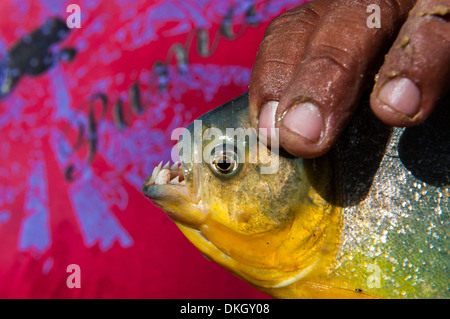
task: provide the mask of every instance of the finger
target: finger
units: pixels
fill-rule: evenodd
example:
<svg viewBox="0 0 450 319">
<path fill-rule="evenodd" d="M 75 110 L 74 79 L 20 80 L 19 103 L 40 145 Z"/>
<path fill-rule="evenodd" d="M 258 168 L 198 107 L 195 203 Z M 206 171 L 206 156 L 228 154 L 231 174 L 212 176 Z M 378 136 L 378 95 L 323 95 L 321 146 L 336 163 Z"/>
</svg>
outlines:
<svg viewBox="0 0 450 319">
<path fill-rule="evenodd" d="M 383 52 L 386 43 L 390 43 L 400 24 L 406 19 L 408 11 L 412 8 L 413 1 L 359 1 L 337 0 L 332 2 L 322 17 L 317 29 L 311 38 L 302 61 L 284 92 L 278 106 L 276 117 L 278 121 L 280 145 L 293 155 L 308 158 L 322 155 L 329 150 L 351 118 L 361 93 L 364 77 L 372 67 L 378 55 Z M 377 2 L 380 8 L 381 28 L 370 28 L 367 23 L 368 15 L 367 10 L 368 6 Z"/>
<path fill-rule="evenodd" d="M 286 12 L 273 20 L 267 28 L 262 42 L 258 51 L 255 63 L 252 72 L 249 89 L 249 105 L 251 121 L 254 127 L 269 128 L 274 127 L 275 123 L 275 111 L 282 94 L 287 84 L 298 66 L 304 53 L 305 47 L 319 20 L 320 16 L 327 6 L 329 1 L 320 0 L 300 6 Z M 258 120 L 261 112 L 262 121 Z"/>
<path fill-rule="evenodd" d="M 423 122 L 431 113 L 438 99 L 443 96 L 450 87 L 450 0 L 423 0 L 417 2 L 406 22 L 403 26 L 395 42 L 390 50 L 380 71 L 371 98 L 371 107 L 373 111 L 384 123 L 394 126 L 412 126 Z"/>
</svg>

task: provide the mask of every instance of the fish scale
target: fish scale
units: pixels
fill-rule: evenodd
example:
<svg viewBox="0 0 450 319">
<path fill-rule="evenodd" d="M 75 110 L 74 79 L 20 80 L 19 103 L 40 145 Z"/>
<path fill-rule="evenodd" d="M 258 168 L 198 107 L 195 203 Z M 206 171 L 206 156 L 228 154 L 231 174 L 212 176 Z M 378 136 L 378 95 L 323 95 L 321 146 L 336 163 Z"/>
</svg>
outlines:
<svg viewBox="0 0 450 319">
<path fill-rule="evenodd" d="M 373 294 L 388 297 L 422 298 L 431 297 L 450 298 L 449 285 L 450 245 L 446 235 L 449 224 L 448 186 L 449 182 L 449 156 L 450 150 L 448 130 L 443 123 L 449 119 L 448 110 L 443 109 L 448 100 L 443 103 L 429 120 L 417 128 L 396 128 L 392 130 L 383 126 L 370 114 L 360 114 L 351 124 L 358 129 L 362 125 L 361 121 L 371 121 L 369 126 L 379 131 L 367 136 L 376 136 L 378 141 L 386 139 L 385 132 L 389 132 L 386 148 L 380 146 L 377 153 L 374 146 L 359 145 L 363 150 L 361 158 L 356 159 L 366 171 L 371 166 L 368 154 L 381 159 L 367 185 L 367 193 L 352 205 L 345 205 L 343 212 L 342 247 L 333 270 L 336 277 L 346 277 L 358 275 L 353 282 L 357 282 L 364 290 Z M 348 148 L 348 137 L 344 136 L 339 142 L 334 153 L 340 172 L 338 185 L 342 193 L 351 193 L 353 183 L 349 181 L 359 172 L 354 166 L 343 160 L 346 154 L 356 154 Z M 425 162 L 419 157 L 413 161 L 410 157 L 414 154 L 407 154 L 403 150 L 411 148 L 411 144 L 419 148 L 437 144 L 440 150 L 423 154 L 429 158 L 438 153 L 446 156 L 436 156 L 434 161 L 430 162 L 426 172 L 422 172 L 419 176 L 413 174 Z M 368 287 L 367 279 L 372 273 L 366 269 L 369 264 L 380 271 L 380 287 Z M 435 226 L 432 233 L 426 231 L 424 224 L 431 223 Z M 356 271 L 355 263 L 360 263 L 367 266 Z M 403 163 L 412 163 L 408 169 Z M 415 139 L 407 139 L 412 133 Z M 429 179 L 428 183 L 422 179 Z"/>
</svg>

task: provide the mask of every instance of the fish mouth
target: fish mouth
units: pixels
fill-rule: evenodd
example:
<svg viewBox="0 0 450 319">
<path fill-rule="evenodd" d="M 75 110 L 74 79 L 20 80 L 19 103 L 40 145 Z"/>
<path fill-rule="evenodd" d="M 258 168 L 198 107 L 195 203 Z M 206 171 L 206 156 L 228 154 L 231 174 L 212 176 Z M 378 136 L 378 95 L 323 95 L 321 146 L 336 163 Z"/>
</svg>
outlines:
<svg viewBox="0 0 450 319">
<path fill-rule="evenodd" d="M 201 201 L 193 184 L 185 179 L 185 171 L 187 169 L 184 165 L 176 162 L 171 165 L 169 161 L 163 166 L 161 161 L 158 166 L 154 168 L 153 172 L 145 181 L 142 189 L 145 196 L 146 196 L 162 209 L 176 222 L 184 224 L 189 227 L 198 228 L 204 220 L 204 215 L 201 210 Z"/>
<path fill-rule="evenodd" d="M 186 188 L 185 180 L 182 168 L 180 162 L 175 162 L 171 167 L 169 160 L 163 167 L 162 165 L 163 161 L 161 161 L 158 166 L 154 168 L 153 173 L 145 181 L 143 186 L 144 192 L 147 196 L 146 192 L 150 186 L 155 185 L 168 185 L 177 187 L 180 186 Z"/>
</svg>

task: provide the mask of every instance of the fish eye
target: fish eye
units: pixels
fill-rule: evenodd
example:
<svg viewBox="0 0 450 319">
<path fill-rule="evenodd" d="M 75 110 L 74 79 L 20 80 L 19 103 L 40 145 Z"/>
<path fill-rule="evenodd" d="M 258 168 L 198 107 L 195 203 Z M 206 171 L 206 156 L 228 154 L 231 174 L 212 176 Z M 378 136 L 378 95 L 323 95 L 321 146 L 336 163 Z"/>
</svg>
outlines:
<svg viewBox="0 0 450 319">
<path fill-rule="evenodd" d="M 223 145 L 217 146 L 213 149 L 211 153 L 211 157 L 209 165 L 212 171 L 216 174 L 223 176 L 231 176 L 235 174 L 238 170 L 240 166 L 239 161 L 238 153 L 234 145 L 222 144 Z"/>
</svg>

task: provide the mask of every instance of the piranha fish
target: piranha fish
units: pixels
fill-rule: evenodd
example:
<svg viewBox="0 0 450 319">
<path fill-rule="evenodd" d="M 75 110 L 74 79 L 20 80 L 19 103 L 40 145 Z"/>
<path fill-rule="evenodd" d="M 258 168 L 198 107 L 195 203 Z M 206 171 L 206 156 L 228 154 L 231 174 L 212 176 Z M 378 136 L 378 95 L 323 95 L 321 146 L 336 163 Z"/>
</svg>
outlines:
<svg viewBox="0 0 450 319">
<path fill-rule="evenodd" d="M 183 133 L 178 143 L 181 163 L 158 165 L 142 186 L 144 194 L 165 211 L 189 240 L 209 259 L 214 261 L 263 292 L 277 298 L 450 298 L 450 245 L 447 237 L 449 233 L 450 135 L 448 127 L 450 110 L 448 100 L 423 124 L 414 128 L 390 128 L 379 122 L 372 114 L 367 103 L 362 102 L 358 112 L 333 149 L 324 156 L 314 159 L 295 158 L 262 143 L 249 143 L 257 134 L 256 130 L 248 130 L 244 139 L 226 133 L 228 128 L 241 128 L 245 130 L 251 127 L 248 112 L 248 95 L 244 94 L 200 117 L 201 122 L 193 122 Z M 269 159 L 277 162 L 276 171 L 262 175 L 262 169 L 268 166 Z M 222 134 L 211 134 L 218 129 Z"/>
</svg>

